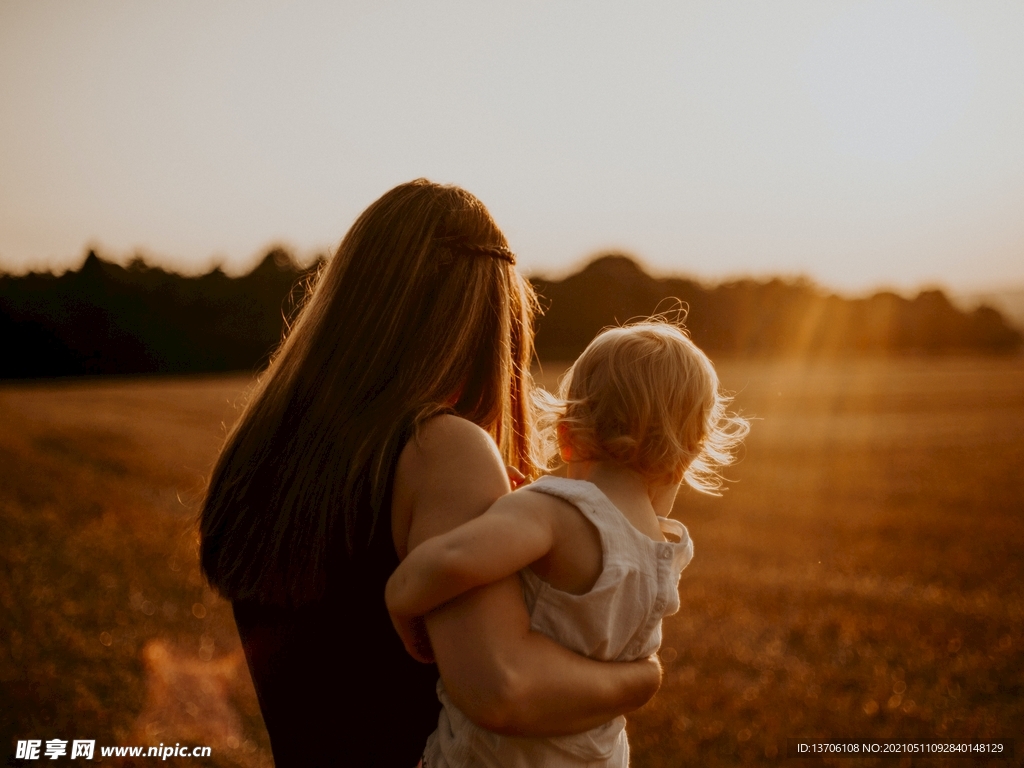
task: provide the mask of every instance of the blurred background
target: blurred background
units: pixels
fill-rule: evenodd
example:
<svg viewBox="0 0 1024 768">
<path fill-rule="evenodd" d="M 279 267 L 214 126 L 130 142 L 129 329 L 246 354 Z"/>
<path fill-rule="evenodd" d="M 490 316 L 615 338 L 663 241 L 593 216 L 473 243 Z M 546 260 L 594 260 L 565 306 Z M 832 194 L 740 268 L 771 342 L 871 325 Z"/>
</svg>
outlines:
<svg viewBox="0 0 1024 768">
<path fill-rule="evenodd" d="M 1024 142 L 1024 6 L 998 2 L 552 3 L 133 3 L 0 0 L 0 373 L 0 549 L 0 719 L 5 749 L 26 738 L 96 738 L 99 744 L 209 743 L 215 765 L 267 765 L 271 755 L 229 610 L 199 577 L 191 520 L 219 442 L 301 301 L 305 285 L 362 209 L 393 185 L 419 176 L 462 185 L 486 202 L 543 298 L 536 376 L 547 387 L 601 327 L 684 301 L 691 335 L 712 357 L 754 431 L 722 499 L 682 494 L 674 514 L 689 526 L 698 552 L 681 585 L 684 609 L 666 623 L 664 688 L 630 724 L 636 766 L 757 764 L 785 757 L 787 738 L 966 739 L 1019 738 L 1024 720 L 1024 471 Z"/>
<path fill-rule="evenodd" d="M 229 273 L 246 272 L 271 243 L 288 245 L 303 262 L 334 247 L 355 216 L 386 189 L 416 176 L 464 185 L 490 206 L 528 272 L 561 277 L 595 251 L 610 249 L 639 253 L 653 270 L 706 278 L 802 274 L 833 289 L 849 291 L 942 284 L 958 292 L 1024 287 L 1020 207 L 1024 193 L 1024 57 L 1020 52 L 1024 10 L 1014 3 L 814 2 L 506 3 L 496 7 L 468 3 L 180 3 L 153 6 L 113 0 L 85 4 L 3 1 L 0 29 L 0 261 L 8 271 L 78 266 L 88 245 L 124 263 L 137 252 L 191 273 L 221 262 Z"/>
</svg>

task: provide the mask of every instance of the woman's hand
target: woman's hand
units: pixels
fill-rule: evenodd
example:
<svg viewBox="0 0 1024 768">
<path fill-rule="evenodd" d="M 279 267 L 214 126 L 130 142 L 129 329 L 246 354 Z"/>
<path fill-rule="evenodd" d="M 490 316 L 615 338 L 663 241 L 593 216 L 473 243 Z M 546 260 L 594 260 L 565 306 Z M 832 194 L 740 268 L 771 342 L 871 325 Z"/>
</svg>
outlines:
<svg viewBox="0 0 1024 768">
<path fill-rule="evenodd" d="M 639 705 L 641 706 L 651 699 L 659 691 L 663 678 L 663 668 L 659 657 L 656 653 L 644 659 L 634 662 L 642 667 L 640 674 L 647 675 L 648 691 L 641 691 L 640 698 L 644 701 Z"/>
</svg>

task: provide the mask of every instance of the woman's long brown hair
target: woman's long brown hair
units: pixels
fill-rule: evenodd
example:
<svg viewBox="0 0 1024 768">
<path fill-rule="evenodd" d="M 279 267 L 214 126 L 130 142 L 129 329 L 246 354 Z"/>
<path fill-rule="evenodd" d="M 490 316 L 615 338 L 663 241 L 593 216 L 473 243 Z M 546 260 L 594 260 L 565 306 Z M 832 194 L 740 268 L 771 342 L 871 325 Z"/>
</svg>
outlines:
<svg viewBox="0 0 1024 768">
<path fill-rule="evenodd" d="M 420 179 L 391 189 L 359 217 L 320 274 L 301 311 L 229 435 L 211 475 L 200 518 L 202 568 L 211 584 L 227 597 L 296 606 L 322 597 L 334 558 L 350 556 L 366 547 L 385 510 L 390 474 L 403 440 L 428 418 L 449 409 L 492 433 L 507 463 L 532 476 L 529 391 L 535 297 L 531 287 L 514 269 L 505 239 L 482 202 L 464 190 Z"/>
</svg>

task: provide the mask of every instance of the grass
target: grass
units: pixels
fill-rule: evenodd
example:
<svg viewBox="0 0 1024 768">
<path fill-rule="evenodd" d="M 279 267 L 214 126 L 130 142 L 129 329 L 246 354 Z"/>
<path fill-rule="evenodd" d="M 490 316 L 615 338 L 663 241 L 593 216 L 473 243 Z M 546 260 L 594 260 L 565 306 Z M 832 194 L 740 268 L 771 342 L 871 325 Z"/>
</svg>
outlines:
<svg viewBox="0 0 1024 768">
<path fill-rule="evenodd" d="M 666 681 L 659 696 L 630 722 L 638 766 L 757 764 L 786 754 L 786 737 L 826 739 L 856 738 L 930 741 L 1020 737 L 1024 720 L 1024 593 L 1021 554 L 1024 541 L 1024 366 L 1019 361 L 961 360 L 722 366 L 740 409 L 757 417 L 742 462 L 730 472 L 736 481 L 721 500 L 686 494 L 678 500 L 675 514 L 689 526 L 697 555 L 681 581 L 682 610 L 665 626 Z"/>
<path fill-rule="evenodd" d="M 723 498 L 681 494 L 674 514 L 689 526 L 697 554 L 681 580 L 682 610 L 665 624 L 665 682 L 657 698 L 629 719 L 635 766 L 772 764 L 785 756 L 787 737 L 944 740 L 1021 739 L 1024 718 L 1024 362 L 1019 357 L 818 363 L 725 361 L 718 368 L 740 411 L 757 419 Z M 14 739 L 96 739 L 98 745 L 200 744 L 213 746 L 212 766 L 268 766 L 269 747 L 228 606 L 205 588 L 198 571 L 191 516 L 203 479 L 249 380 L 236 377 L 14 383 L 0 386 L 0 569 L 0 727 L 12 751 Z M 862 758 L 832 762 L 846 766 L 883 762 Z M 983 761 L 949 760 L 951 766 Z"/>
<path fill-rule="evenodd" d="M 192 515 L 207 470 L 247 380 L 205 379 L 94 381 L 8 386 L 0 391 L 0 506 L 4 527 L 0 609 L 5 630 L 0 650 L 0 683 L 4 690 L 0 724 L 12 753 L 14 739 L 95 739 L 99 745 L 207 744 L 213 748 L 213 765 L 271 765 L 269 746 L 228 605 L 207 589 L 199 573 Z"/>
</svg>

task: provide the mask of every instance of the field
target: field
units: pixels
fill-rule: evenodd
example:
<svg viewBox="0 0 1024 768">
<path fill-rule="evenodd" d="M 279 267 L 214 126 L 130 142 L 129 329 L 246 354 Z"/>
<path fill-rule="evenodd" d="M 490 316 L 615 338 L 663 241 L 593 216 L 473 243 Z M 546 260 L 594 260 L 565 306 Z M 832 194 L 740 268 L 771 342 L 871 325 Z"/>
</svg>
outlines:
<svg viewBox="0 0 1024 768">
<path fill-rule="evenodd" d="M 697 552 L 681 583 L 682 611 L 666 621 L 663 689 L 649 705 L 629 718 L 636 767 L 777 763 L 785 757 L 787 737 L 942 741 L 1017 738 L 1017 757 L 993 765 L 1021 765 L 1024 725 L 1024 364 L 1020 357 L 816 363 L 724 361 L 718 367 L 739 411 L 756 419 L 739 463 L 727 473 L 734 481 L 722 499 L 682 493 L 674 515 L 688 525 Z M 205 587 L 198 571 L 192 518 L 205 475 L 249 381 L 238 376 L 14 384 L 0 385 L 0 730 L 10 751 L 16 739 L 95 739 L 99 745 L 210 745 L 212 760 L 178 760 L 181 765 L 269 766 L 271 755 L 228 606 Z M 911 764 L 911 760 L 832 760 L 835 765 Z M 914 765 L 968 765 L 985 761 L 913 759 Z"/>
</svg>

